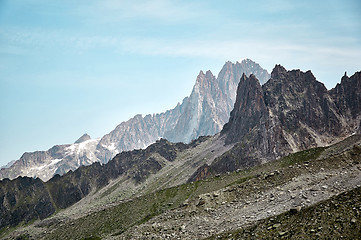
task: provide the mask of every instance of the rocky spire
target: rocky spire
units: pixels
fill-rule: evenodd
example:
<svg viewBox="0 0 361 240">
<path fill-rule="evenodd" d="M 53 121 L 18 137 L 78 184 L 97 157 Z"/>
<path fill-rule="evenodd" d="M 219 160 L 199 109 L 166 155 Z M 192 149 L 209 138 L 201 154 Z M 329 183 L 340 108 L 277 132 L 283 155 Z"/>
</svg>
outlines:
<svg viewBox="0 0 361 240">
<path fill-rule="evenodd" d="M 252 73 L 248 78 L 244 73 L 240 80 L 237 90 L 237 96 L 234 108 L 231 112 L 229 122 L 223 127 L 222 134 L 227 133 L 227 142 L 235 142 L 242 138 L 246 134 L 257 124 L 259 123 L 261 118 L 267 116 L 267 111 L 263 96 L 262 88 L 259 82 Z"/>
</svg>

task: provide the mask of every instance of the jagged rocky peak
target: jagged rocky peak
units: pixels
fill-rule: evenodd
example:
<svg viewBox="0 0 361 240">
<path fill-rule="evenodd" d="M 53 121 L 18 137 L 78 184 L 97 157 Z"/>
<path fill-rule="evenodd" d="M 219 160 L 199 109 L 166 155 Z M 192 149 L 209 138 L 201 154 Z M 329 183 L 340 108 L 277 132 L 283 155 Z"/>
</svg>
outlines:
<svg viewBox="0 0 361 240">
<path fill-rule="evenodd" d="M 294 70 L 288 71 L 281 65 L 276 65 L 271 74 L 271 79 L 267 83 L 263 85 L 263 88 L 265 96 L 266 105 L 271 107 L 276 106 L 276 111 L 283 111 L 287 109 L 291 109 L 299 107 L 299 103 L 308 101 L 313 102 L 322 98 L 327 93 L 327 89 L 324 84 L 316 80 L 314 76 L 311 71 L 303 72 L 298 69 Z"/>
<path fill-rule="evenodd" d="M 236 99 L 236 93 L 239 80 L 243 73 L 244 73 L 248 76 L 253 73 L 262 85 L 269 80 L 270 74 L 258 64 L 249 59 L 245 59 L 239 62 L 233 63 L 229 61 L 225 63 L 223 67 L 219 73 L 217 79 L 219 83 L 219 86 L 221 90 L 227 93 L 229 100 L 228 104 L 232 106 Z M 231 108 L 229 111 L 233 110 Z"/>
<path fill-rule="evenodd" d="M 209 89 L 210 91 L 211 85 L 215 83 L 215 77 L 211 71 L 209 70 L 205 73 L 201 70 L 198 76 L 197 77 L 196 81 L 195 88 L 199 88 L 203 90 Z"/>
<path fill-rule="evenodd" d="M 230 114 L 230 118 L 228 123 L 223 127 L 222 134 L 227 133 L 227 142 L 236 142 L 251 130 L 255 125 L 259 123 L 261 118 L 267 114 L 267 109 L 264 101 L 262 88 L 259 82 L 256 77 L 252 74 L 248 77 L 244 73 L 240 80 L 237 90 L 237 98 L 233 109 Z"/>
<path fill-rule="evenodd" d="M 236 102 L 231 112 L 229 121 L 224 127 L 222 131 L 226 138 L 226 143 L 235 144 L 232 150 L 214 161 L 210 167 L 213 172 L 223 172 L 251 166 L 259 163 L 273 160 L 291 153 L 315 147 L 327 146 L 359 132 L 361 127 L 361 72 L 355 73 L 352 77 L 343 76 L 341 83 L 328 92 L 326 87 L 314 77 L 311 71 L 303 72 L 298 69 L 289 71 L 280 65 L 276 65 L 272 72 L 271 79 L 261 87 L 253 75 L 249 77 L 243 75 L 238 86 Z"/>
<path fill-rule="evenodd" d="M 261 66 L 260 65 L 250 59 L 246 58 L 239 61 L 236 61 L 235 65 L 239 65 L 243 67 L 257 68 Z"/>
<path fill-rule="evenodd" d="M 4 168 L 5 169 L 11 167 L 16 161 L 17 160 L 13 160 L 11 161 L 5 165 L 0 167 L 0 169 Z"/>
<path fill-rule="evenodd" d="M 207 70 L 206 73 L 206 78 L 214 78 L 215 77 L 211 71 L 209 70 Z"/>
<path fill-rule="evenodd" d="M 341 83 L 338 83 L 335 88 L 334 88 L 329 91 L 331 95 L 335 101 L 336 105 L 340 110 L 343 115 L 348 115 L 353 118 L 357 117 L 359 112 L 361 112 L 361 71 L 356 73 L 349 78 L 346 73 L 341 79 Z M 347 109 L 351 109 L 348 112 Z M 361 121 L 360 124 L 361 127 Z"/>
<path fill-rule="evenodd" d="M 270 74 L 257 63 L 249 59 L 244 59 L 239 62 L 233 63 L 231 61 L 227 61 L 224 65 L 218 76 L 219 79 L 222 79 L 228 81 L 234 79 L 238 85 L 238 80 L 244 72 L 248 77 L 250 74 L 254 74 L 261 84 L 264 84 L 270 78 Z"/>
<path fill-rule="evenodd" d="M 330 133 L 339 135 L 343 128 L 340 119 L 337 115 L 337 111 L 334 106 L 333 102 L 330 98 L 327 89 L 324 84 L 316 80 L 311 71 L 302 72 L 298 69 L 289 71 L 277 64 L 275 68 L 272 72 L 272 77 L 263 87 L 265 102 L 271 113 L 276 116 L 285 131 L 285 135 L 290 139 L 294 139 L 286 133 L 299 131 L 298 139 L 294 140 L 295 145 L 301 146 L 303 145 L 302 149 L 324 145 L 328 142 L 326 133 Z"/>
<path fill-rule="evenodd" d="M 244 59 L 240 62 L 236 62 L 235 66 L 238 68 L 246 70 L 243 72 L 248 76 L 251 74 L 255 75 L 256 77 L 259 81 L 261 85 L 262 85 L 268 81 L 271 76 L 270 75 L 267 71 L 268 70 L 263 69 L 259 64 L 255 62 L 250 59 L 246 58 L 247 59 Z"/>
<path fill-rule="evenodd" d="M 282 65 L 278 64 L 277 63 L 271 73 L 271 78 L 273 79 L 277 78 L 275 79 L 282 77 L 285 73 L 286 75 L 287 71 Z"/>
<path fill-rule="evenodd" d="M 288 84 L 298 85 L 302 85 L 302 87 L 309 87 L 311 83 L 312 84 L 314 83 L 321 87 L 321 84 L 326 92 L 327 90 L 321 82 L 317 81 L 315 77 L 311 71 L 309 70 L 305 72 L 304 72 L 299 69 L 290 70 L 290 71 L 286 70 L 282 65 L 278 64 L 277 63 L 271 73 L 271 77 L 269 81 L 274 82 L 283 82 L 281 83 L 285 85 Z"/>
<path fill-rule="evenodd" d="M 91 137 L 86 133 L 82 135 L 79 139 L 74 142 L 75 144 L 84 142 L 91 139 Z"/>
</svg>

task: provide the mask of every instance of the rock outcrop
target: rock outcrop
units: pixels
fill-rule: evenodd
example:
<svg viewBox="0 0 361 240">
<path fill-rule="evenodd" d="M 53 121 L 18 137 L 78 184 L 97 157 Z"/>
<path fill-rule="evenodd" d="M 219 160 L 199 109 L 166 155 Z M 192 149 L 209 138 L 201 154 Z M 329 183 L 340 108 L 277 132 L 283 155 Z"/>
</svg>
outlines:
<svg viewBox="0 0 361 240">
<path fill-rule="evenodd" d="M 51 198 L 44 184 L 40 179 L 36 179 L 25 177 L 18 177 L 17 179 L 11 180 L 8 179 L 0 180 L 0 229 L 6 226 L 15 226 L 21 222 L 28 222 L 34 219 L 43 219 L 55 212 L 55 208 L 51 202 Z"/>
</svg>

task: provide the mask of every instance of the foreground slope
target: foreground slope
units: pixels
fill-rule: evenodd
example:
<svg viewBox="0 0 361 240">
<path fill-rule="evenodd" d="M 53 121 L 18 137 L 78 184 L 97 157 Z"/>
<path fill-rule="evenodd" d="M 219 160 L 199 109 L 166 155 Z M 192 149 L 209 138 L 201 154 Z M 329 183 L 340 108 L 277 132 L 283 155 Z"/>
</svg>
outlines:
<svg viewBox="0 0 361 240">
<path fill-rule="evenodd" d="M 236 176 L 231 183 L 218 190 L 209 192 L 189 200 L 179 208 L 164 213 L 144 223 L 133 227 L 118 237 L 108 239 L 152 238 L 150 237 L 161 238 L 201 239 L 216 234 L 246 227 L 261 219 L 271 217 L 289 211 L 297 211 L 304 208 L 361 185 L 361 168 L 360 164 L 361 158 L 360 135 L 332 147 L 307 150 L 303 152 L 297 153 L 273 162 L 255 167 L 243 172 L 219 176 L 222 180 Z M 207 181 L 218 181 L 214 179 Z M 344 218 L 349 216 L 339 216 Z"/>
<path fill-rule="evenodd" d="M 328 147 L 312 149 L 293 154 L 275 161 L 242 171 L 222 175 L 165 189 L 117 203 L 101 209 L 83 214 L 75 213 L 74 209 L 66 214 L 69 209 L 50 218 L 19 229 L 4 237 L 4 239 L 14 239 L 19 236 L 27 236 L 37 239 L 86 239 L 92 237 L 96 239 L 198 239 L 219 235 L 226 238 L 230 234 L 246 233 L 259 232 L 265 234 L 270 233 L 277 237 L 284 236 L 288 238 L 302 235 L 302 226 L 288 224 L 283 216 L 291 214 L 291 220 L 302 222 L 303 211 L 309 211 L 307 207 L 315 208 L 324 201 L 345 192 L 351 191 L 361 185 L 361 135 L 355 135 L 339 143 Z M 352 215 L 346 215 L 345 211 L 331 217 L 337 219 L 335 226 L 333 221 L 321 223 L 324 219 L 315 219 L 307 223 L 313 234 L 320 233 L 322 237 L 326 237 L 333 231 L 351 237 L 354 232 L 343 232 L 342 223 L 359 225 L 361 216 L 357 207 L 357 199 L 349 199 L 348 202 L 337 201 L 338 209 L 354 209 Z M 261 227 L 254 231 L 256 224 L 266 222 L 267 230 Z M 320 225 L 325 229 L 324 235 L 320 229 Z M 309 235 L 314 239 L 320 235 Z"/>
<path fill-rule="evenodd" d="M 359 239 L 361 235 L 361 216 L 360 212 L 361 200 L 361 187 L 356 187 L 354 190 L 347 191 L 309 207 L 302 209 L 294 209 L 276 216 L 261 220 L 250 226 L 242 229 L 210 237 L 209 239 L 294 239 Z"/>
<path fill-rule="evenodd" d="M 200 136 L 213 135 L 219 132 L 227 121 L 236 98 L 236 91 L 240 77 L 244 72 L 247 76 L 253 73 L 262 82 L 266 82 L 270 77 L 267 71 L 251 60 L 246 59 L 235 63 L 227 62 L 216 78 L 209 70 L 205 73 L 200 72 L 190 95 L 174 108 L 163 113 L 145 115 L 147 116 L 137 115 L 127 121 L 120 124 L 112 131 L 99 139 L 92 139 L 87 135 L 83 136 L 73 144 L 57 145 L 46 151 L 41 151 L 26 153 L 10 167 L 0 170 L 0 179 L 7 178 L 13 179 L 19 176 L 39 177 L 44 181 L 48 180 L 55 174 L 63 174 L 70 170 L 74 170 L 83 165 L 88 165 L 94 162 L 106 163 L 120 152 L 147 147 L 160 138 L 165 138 L 172 142 L 182 142 L 187 143 Z"/>
</svg>

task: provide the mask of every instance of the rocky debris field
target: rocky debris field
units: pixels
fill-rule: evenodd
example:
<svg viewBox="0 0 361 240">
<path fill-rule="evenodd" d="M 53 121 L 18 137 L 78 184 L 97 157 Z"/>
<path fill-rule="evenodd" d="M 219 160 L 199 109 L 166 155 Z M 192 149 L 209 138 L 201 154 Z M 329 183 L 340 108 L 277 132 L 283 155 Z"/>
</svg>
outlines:
<svg viewBox="0 0 361 240">
<path fill-rule="evenodd" d="M 322 158 L 312 161 L 304 161 L 278 170 L 259 173 L 239 180 L 243 183 L 233 185 L 217 191 L 201 195 L 193 201 L 184 203 L 182 208 L 166 212 L 154 218 L 147 222 L 131 229 L 119 237 L 112 237 L 108 239 L 128 239 L 132 238 L 139 239 L 200 239 L 230 231 L 234 231 L 241 228 L 246 228 L 256 223 L 260 220 L 270 218 L 285 212 L 296 212 L 342 193 L 361 186 L 361 180 L 360 149 L 355 147 L 354 149 L 332 157 Z M 275 223 L 275 229 L 279 225 Z"/>
<path fill-rule="evenodd" d="M 331 239 L 360 239 L 361 233 L 361 187 L 345 192 L 307 208 L 292 208 L 283 214 L 258 221 L 254 225 L 234 231 L 211 237 L 208 239 Z"/>
</svg>

